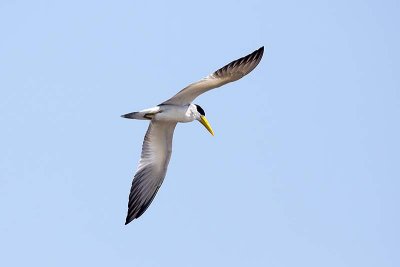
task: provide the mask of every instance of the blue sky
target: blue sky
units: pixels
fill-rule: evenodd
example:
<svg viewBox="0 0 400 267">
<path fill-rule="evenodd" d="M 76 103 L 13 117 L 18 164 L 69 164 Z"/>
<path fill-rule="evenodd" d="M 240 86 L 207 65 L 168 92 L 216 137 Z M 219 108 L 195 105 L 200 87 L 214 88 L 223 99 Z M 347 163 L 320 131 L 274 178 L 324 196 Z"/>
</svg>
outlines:
<svg viewBox="0 0 400 267">
<path fill-rule="evenodd" d="M 0 266 L 335 266 L 400 266 L 399 163 L 400 72 L 399 1 L 205 1 L 191 2 L 169 1 L 21 1 L 1 0 L 0 5 L 0 148 L 0 207 L 3 215 L 0 224 Z M 122 114 L 156 105 L 186 86 L 233 60 L 249 53 L 263 45 L 265 49 L 264 59 L 250 75 L 239 81 L 199 97 L 195 102 L 204 108 L 217 136 L 213 137 L 198 123 L 179 125 L 175 132 L 174 149 L 167 176 L 154 202 L 141 218 L 125 227 L 124 223 L 131 180 L 137 165 L 147 122 L 121 119 Z"/>
</svg>

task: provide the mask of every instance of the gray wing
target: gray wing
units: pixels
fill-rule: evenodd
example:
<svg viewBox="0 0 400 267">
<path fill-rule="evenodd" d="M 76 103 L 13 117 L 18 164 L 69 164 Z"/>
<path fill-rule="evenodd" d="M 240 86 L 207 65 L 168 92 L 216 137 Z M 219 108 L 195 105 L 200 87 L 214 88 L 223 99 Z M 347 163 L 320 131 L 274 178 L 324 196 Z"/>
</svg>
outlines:
<svg viewBox="0 0 400 267">
<path fill-rule="evenodd" d="M 190 103 L 197 97 L 201 94 L 210 90 L 221 86 L 234 81 L 238 80 L 252 71 L 259 63 L 263 55 L 264 47 L 261 48 L 246 56 L 239 59 L 235 60 L 199 81 L 191 84 L 179 92 L 174 96 L 161 104 L 185 105 Z"/>
<path fill-rule="evenodd" d="M 172 142 L 173 134 L 176 124 L 175 122 L 168 122 L 152 121 L 149 126 L 144 139 L 142 149 L 141 158 L 139 162 L 138 167 L 133 180 L 129 197 L 128 210 L 125 224 L 129 223 L 136 218 L 140 217 L 144 213 L 151 203 L 155 196 L 165 177 L 172 150 Z"/>
</svg>

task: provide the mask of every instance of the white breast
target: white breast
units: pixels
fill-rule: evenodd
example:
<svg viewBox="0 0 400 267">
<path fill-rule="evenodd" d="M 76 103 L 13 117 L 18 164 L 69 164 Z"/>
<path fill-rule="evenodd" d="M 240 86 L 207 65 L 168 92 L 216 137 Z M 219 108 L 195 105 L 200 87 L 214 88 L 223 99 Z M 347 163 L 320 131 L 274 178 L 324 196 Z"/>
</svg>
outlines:
<svg viewBox="0 0 400 267">
<path fill-rule="evenodd" d="M 160 112 L 156 114 L 154 118 L 155 120 L 164 121 L 185 122 L 192 122 L 195 118 L 195 117 L 189 106 L 167 105 L 161 105 L 160 108 Z"/>
</svg>

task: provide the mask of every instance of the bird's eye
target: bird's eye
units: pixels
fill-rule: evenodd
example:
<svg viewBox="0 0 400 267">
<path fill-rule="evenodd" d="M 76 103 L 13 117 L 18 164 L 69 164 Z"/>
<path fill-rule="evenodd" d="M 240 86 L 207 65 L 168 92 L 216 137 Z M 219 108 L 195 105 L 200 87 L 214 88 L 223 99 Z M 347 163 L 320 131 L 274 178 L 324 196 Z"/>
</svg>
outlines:
<svg viewBox="0 0 400 267">
<path fill-rule="evenodd" d="M 199 106 L 199 105 L 195 105 L 197 110 L 201 115 L 205 116 L 205 111 L 203 110 L 204 109 Z"/>
</svg>

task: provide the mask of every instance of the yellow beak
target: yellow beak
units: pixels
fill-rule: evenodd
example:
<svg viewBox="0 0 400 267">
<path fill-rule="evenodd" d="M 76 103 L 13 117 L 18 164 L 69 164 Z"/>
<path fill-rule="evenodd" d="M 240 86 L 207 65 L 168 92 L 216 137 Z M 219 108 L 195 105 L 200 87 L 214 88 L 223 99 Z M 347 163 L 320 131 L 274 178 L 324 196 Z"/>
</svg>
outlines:
<svg viewBox="0 0 400 267">
<path fill-rule="evenodd" d="M 214 133 L 208 121 L 205 116 L 201 115 L 200 118 L 200 122 L 214 137 Z"/>
</svg>

